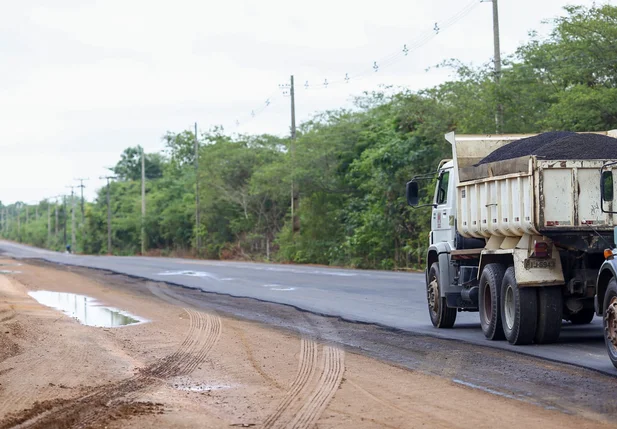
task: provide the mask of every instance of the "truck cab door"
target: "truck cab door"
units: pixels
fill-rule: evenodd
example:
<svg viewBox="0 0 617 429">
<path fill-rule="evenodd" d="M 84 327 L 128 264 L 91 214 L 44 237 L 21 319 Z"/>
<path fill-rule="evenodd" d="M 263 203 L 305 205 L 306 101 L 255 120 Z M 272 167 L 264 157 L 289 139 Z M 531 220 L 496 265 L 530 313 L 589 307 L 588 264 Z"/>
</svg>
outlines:
<svg viewBox="0 0 617 429">
<path fill-rule="evenodd" d="M 454 185 L 453 168 L 443 170 L 440 174 L 437 182 L 434 200 L 434 207 L 432 211 L 432 218 L 431 222 L 432 238 L 432 243 L 448 242 L 451 248 L 454 248 L 455 227 L 455 210 Z"/>
</svg>

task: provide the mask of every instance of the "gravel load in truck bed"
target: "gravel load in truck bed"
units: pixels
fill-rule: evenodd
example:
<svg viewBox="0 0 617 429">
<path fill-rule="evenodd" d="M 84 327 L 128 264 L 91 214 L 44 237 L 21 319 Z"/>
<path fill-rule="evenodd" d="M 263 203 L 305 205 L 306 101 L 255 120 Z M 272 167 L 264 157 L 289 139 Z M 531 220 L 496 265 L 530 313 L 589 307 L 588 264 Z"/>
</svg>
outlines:
<svg viewBox="0 0 617 429">
<path fill-rule="evenodd" d="M 578 133 L 558 131 L 544 133 L 539 135 L 515 141 L 494 151 L 477 164 L 478 165 L 530 155 L 535 155 L 539 158 L 551 160 L 565 160 L 580 159 L 584 160 L 595 159 L 617 159 L 617 139 L 600 134 Z"/>
</svg>

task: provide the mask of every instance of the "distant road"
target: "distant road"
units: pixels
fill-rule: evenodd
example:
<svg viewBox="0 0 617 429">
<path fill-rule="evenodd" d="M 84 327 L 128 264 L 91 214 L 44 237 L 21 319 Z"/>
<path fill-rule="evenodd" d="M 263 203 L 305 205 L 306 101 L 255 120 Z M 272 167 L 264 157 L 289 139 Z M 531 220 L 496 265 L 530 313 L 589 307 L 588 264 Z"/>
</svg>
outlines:
<svg viewBox="0 0 617 429">
<path fill-rule="evenodd" d="M 15 258 L 37 258 L 56 263 L 108 270 L 119 273 L 239 297 L 245 297 L 294 306 L 314 313 L 340 317 L 352 321 L 380 324 L 388 327 L 524 353 L 561 362 L 573 364 L 617 375 L 604 350 L 601 321 L 598 317 L 592 324 L 585 326 L 564 325 L 560 344 L 514 347 L 505 342 L 492 342 L 485 339 L 480 329 L 477 313 L 459 313 L 455 328 L 450 330 L 436 330 L 430 323 L 427 307 L 423 274 L 326 268 L 309 266 L 179 259 L 171 258 L 97 256 L 83 256 L 59 253 L 0 240 L 0 252 Z"/>
</svg>

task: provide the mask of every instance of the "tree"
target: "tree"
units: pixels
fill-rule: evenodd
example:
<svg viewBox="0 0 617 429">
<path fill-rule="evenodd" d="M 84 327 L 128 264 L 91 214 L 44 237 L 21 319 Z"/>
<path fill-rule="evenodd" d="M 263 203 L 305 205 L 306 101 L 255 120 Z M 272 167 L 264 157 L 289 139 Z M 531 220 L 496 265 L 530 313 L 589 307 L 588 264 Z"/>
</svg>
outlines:
<svg viewBox="0 0 617 429">
<path fill-rule="evenodd" d="M 141 157 L 142 149 L 140 146 L 126 148 L 122 154 L 119 162 L 111 169 L 120 180 L 141 180 Z M 163 173 L 163 166 L 165 162 L 164 155 L 157 153 L 149 153 L 145 155 L 145 175 L 147 179 L 156 179 L 162 177 Z"/>
</svg>

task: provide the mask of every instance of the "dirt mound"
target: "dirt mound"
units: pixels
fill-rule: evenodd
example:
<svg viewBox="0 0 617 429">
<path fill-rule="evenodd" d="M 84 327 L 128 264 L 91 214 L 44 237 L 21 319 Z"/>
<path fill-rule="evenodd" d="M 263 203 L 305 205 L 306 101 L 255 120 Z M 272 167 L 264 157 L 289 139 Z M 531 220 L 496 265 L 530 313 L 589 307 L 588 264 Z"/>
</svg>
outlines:
<svg viewBox="0 0 617 429">
<path fill-rule="evenodd" d="M 577 133 L 562 131 L 544 133 L 539 135 L 515 141 L 494 151 L 477 164 L 478 165 L 530 155 L 535 155 L 539 158 L 551 160 L 590 159 L 617 159 L 617 139 L 599 134 Z"/>
</svg>

